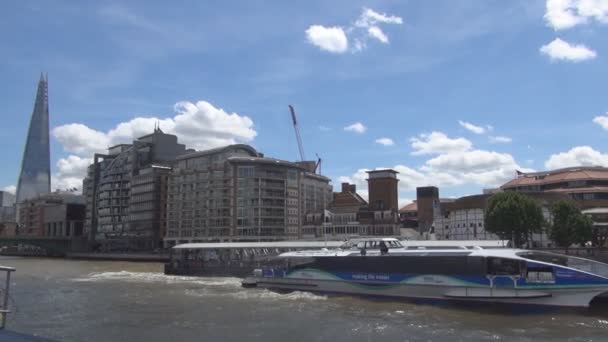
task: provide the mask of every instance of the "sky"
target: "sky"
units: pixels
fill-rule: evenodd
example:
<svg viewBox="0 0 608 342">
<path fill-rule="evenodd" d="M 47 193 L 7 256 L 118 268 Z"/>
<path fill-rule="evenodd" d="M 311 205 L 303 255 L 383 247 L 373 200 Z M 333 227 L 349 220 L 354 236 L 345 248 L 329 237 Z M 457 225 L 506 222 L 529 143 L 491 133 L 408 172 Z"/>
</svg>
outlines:
<svg viewBox="0 0 608 342">
<path fill-rule="evenodd" d="M 48 73 L 50 110 L 52 189 L 79 188 L 93 154 L 151 132 L 157 120 L 162 130 L 174 134 L 190 148 L 201 150 L 233 143 L 248 143 L 269 157 L 295 161 L 300 158 L 288 106 L 295 106 L 307 159 L 323 158 L 321 173 L 331 178 L 336 191 L 344 181 L 353 182 L 366 197 L 366 170 L 391 167 L 399 172 L 400 204 L 414 199 L 416 186 L 438 185 L 442 198 L 478 194 L 485 188 L 497 187 L 516 176 L 516 171 L 538 171 L 578 165 L 608 165 L 608 0 L 549 0 L 315 1 L 296 2 L 274 1 L 137 1 L 3 1 L 0 13 L 0 111 L 0 136 L 4 145 L 0 175 L 0 189 L 15 190 L 40 71 Z"/>
</svg>

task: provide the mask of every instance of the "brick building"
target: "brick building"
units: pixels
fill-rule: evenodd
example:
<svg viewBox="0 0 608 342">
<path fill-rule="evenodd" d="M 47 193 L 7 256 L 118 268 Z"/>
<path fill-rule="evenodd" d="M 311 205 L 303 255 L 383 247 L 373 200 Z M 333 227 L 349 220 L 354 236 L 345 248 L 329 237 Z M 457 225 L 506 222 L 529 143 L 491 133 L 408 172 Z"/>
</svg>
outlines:
<svg viewBox="0 0 608 342">
<path fill-rule="evenodd" d="M 83 235 L 85 212 L 84 200 L 82 196 L 71 194 L 73 193 L 54 192 L 52 193 L 40 195 L 34 198 L 28 199 L 19 203 L 19 225 L 16 230 L 15 234 L 20 236 L 43 237 L 77 237 Z"/>
<path fill-rule="evenodd" d="M 400 228 L 398 212 L 398 182 L 396 170 L 382 170 L 368 171 L 368 184 L 369 202 L 362 198 L 356 191 L 356 184 L 342 183 L 340 192 L 334 193 L 332 202 L 328 204 L 327 209 L 307 213 L 302 237 L 311 239 L 318 238 L 343 239 L 348 237 L 373 235 L 382 236 L 394 236 L 400 234 Z"/>
</svg>

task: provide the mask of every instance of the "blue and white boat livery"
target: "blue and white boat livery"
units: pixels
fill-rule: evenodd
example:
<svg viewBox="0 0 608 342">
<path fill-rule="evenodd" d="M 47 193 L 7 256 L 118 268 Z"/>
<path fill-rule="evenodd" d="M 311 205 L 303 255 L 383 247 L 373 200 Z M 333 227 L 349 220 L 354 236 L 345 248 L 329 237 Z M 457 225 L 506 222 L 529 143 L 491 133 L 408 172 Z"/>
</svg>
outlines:
<svg viewBox="0 0 608 342">
<path fill-rule="evenodd" d="M 243 286 L 282 291 L 298 290 L 315 292 L 393 297 L 411 299 L 461 301 L 565 307 L 588 307 L 593 299 L 608 295 L 608 264 L 585 259 L 538 251 L 507 248 L 482 248 L 478 246 L 443 246 L 431 243 L 425 246 L 419 242 L 412 246 L 403 245 L 397 239 L 384 238 L 373 241 L 367 238 L 364 243 L 350 242 L 343 248 L 330 250 L 298 251 L 281 254 L 266 266 L 255 270 L 253 275 L 243 280 Z"/>
</svg>

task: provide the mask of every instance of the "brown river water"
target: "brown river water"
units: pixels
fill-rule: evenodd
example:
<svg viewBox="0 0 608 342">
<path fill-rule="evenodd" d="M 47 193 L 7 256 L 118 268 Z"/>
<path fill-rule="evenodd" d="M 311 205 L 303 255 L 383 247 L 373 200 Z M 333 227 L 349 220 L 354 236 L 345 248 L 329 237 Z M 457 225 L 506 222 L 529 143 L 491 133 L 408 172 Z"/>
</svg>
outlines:
<svg viewBox="0 0 608 342">
<path fill-rule="evenodd" d="M 143 263 L 0 257 L 0 265 L 17 267 L 11 282 L 11 301 L 13 313 L 8 316 L 7 327 L 12 330 L 64 341 L 263 341 L 533 341 L 608 341 L 608 308 L 600 308 L 587 312 L 569 312 L 523 313 L 507 312 L 489 307 L 473 308 L 454 306 L 437 306 L 342 296 L 326 296 L 300 292 L 280 294 L 263 290 L 241 288 L 238 278 L 194 278 L 163 275 L 161 263 Z"/>
</svg>

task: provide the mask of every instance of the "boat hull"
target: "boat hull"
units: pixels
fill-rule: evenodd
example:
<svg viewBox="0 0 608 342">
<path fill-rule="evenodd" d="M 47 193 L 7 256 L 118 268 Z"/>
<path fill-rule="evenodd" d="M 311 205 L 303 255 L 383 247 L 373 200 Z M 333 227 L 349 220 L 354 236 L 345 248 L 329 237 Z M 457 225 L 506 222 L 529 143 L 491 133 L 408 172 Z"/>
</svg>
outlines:
<svg viewBox="0 0 608 342">
<path fill-rule="evenodd" d="M 510 304 L 579 308 L 587 308 L 592 299 L 607 291 L 608 287 L 572 288 L 544 288 L 540 289 L 518 288 L 499 288 L 435 285 L 399 284 L 385 284 L 330 280 L 282 278 L 249 277 L 245 280 L 249 286 L 255 282 L 255 287 L 278 291 L 294 290 L 316 292 L 394 298 L 413 300 L 421 300 Z"/>
</svg>

